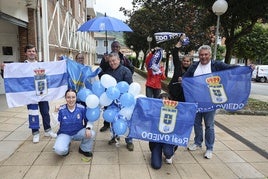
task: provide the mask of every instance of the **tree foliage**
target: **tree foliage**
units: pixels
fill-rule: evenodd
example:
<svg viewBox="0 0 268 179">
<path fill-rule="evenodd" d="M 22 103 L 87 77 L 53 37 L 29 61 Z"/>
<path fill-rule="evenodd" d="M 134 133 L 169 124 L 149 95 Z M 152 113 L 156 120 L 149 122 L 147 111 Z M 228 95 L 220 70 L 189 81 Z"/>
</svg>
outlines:
<svg viewBox="0 0 268 179">
<path fill-rule="evenodd" d="M 221 36 L 224 36 L 226 39 L 225 43 L 226 45 L 226 49 L 225 62 L 230 63 L 234 46 L 238 39 L 250 33 L 256 23 L 260 20 L 266 21 L 268 16 L 268 0 L 254 0 L 256 1 L 248 0 L 239 1 L 235 0 L 228 0 L 228 8 L 226 13 L 221 16 Z M 212 25 L 216 23 L 216 15 L 212 11 L 212 6 L 215 1 L 213 0 L 191 0 L 194 4 L 202 9 L 206 9 L 209 13 L 205 18 L 204 22 L 205 22 L 204 26 L 210 27 Z M 238 28 L 241 30 L 237 33 Z"/>
<path fill-rule="evenodd" d="M 156 32 L 166 31 L 171 32 L 185 32 L 190 39 L 191 43 L 185 50 L 188 51 L 197 49 L 200 45 L 205 44 L 212 45 L 211 36 L 211 26 L 216 26 L 216 20 L 217 16 L 212 12 L 212 6 L 215 0 L 187 0 L 183 1 L 175 0 L 133 0 L 133 9 L 131 10 L 121 9 L 124 13 L 130 17 L 129 24 L 135 33 L 126 33 L 126 45 L 134 45 L 134 50 L 137 51 L 147 49 L 148 43 L 146 40 L 147 36 L 152 36 Z M 221 16 L 220 35 L 226 38 L 225 42 L 226 46 L 225 62 L 229 64 L 233 53 L 234 46 L 240 38 L 250 33 L 257 21 L 261 20 L 266 23 L 268 17 L 268 0 L 245 0 L 241 1 L 233 0 L 227 0 L 228 4 L 227 12 Z M 174 45 L 174 41 L 158 44 L 167 51 Z M 156 46 L 157 45 L 153 39 L 152 46 Z"/>
<path fill-rule="evenodd" d="M 237 43 L 234 46 L 234 53 L 236 57 L 245 59 L 245 60 L 249 59 L 253 62 L 259 64 L 263 64 L 267 62 L 268 62 L 268 27 L 266 27 L 262 24 L 258 23 L 253 28 L 252 32 L 238 39 Z M 238 30 L 238 34 L 239 32 L 241 30 Z"/>
</svg>

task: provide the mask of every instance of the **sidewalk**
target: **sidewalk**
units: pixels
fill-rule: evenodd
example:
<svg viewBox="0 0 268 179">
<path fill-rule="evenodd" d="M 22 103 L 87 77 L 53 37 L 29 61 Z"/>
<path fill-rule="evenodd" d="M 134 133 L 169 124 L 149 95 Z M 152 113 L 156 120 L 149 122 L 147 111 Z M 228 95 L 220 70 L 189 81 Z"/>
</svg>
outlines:
<svg viewBox="0 0 268 179">
<path fill-rule="evenodd" d="M 70 178 L 101 179 L 135 179 L 139 178 L 146 179 L 158 179 L 211 178 L 216 179 L 221 178 L 225 179 L 234 178 L 268 178 L 268 162 L 267 158 L 268 146 L 268 127 L 267 116 L 229 115 L 216 114 L 216 138 L 213 158 L 209 160 L 203 158 L 204 147 L 200 150 L 191 152 L 184 148 L 180 147 L 175 154 L 172 165 L 163 163 L 161 170 L 155 170 L 150 167 L 150 153 L 147 141 L 134 140 L 135 147 L 133 152 L 129 152 L 122 137 L 119 147 L 107 145 L 110 138 L 110 132 L 100 133 L 99 129 L 102 125 L 103 120 L 101 119 L 95 122 L 96 140 L 94 146 L 93 157 L 90 162 L 81 161 L 82 155 L 78 153 L 79 142 L 72 142 L 70 153 L 67 157 L 59 157 L 53 153 L 52 148 L 55 140 L 50 138 L 44 137 L 44 133 L 41 126 L 41 136 L 39 144 L 33 144 L 30 128 L 28 128 L 27 113 L 26 107 L 16 108 L 0 110 L 0 178 L 10 179 L 31 178 L 51 178 L 66 179 Z M 135 73 L 134 76 L 134 81 L 140 83 L 144 95 L 145 80 Z M 52 110 L 56 104 L 64 103 L 63 99 L 50 104 Z M 193 140 L 193 132 L 191 138 L 191 143 Z M 57 126 L 53 130 L 57 131 Z"/>
</svg>

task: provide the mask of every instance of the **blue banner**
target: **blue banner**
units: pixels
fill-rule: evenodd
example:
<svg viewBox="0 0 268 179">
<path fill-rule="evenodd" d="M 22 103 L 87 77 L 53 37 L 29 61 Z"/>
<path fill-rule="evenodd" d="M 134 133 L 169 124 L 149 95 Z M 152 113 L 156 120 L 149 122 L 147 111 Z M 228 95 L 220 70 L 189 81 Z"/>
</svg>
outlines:
<svg viewBox="0 0 268 179">
<path fill-rule="evenodd" d="M 130 121 L 130 130 L 129 137 L 130 137 L 147 141 L 158 142 L 176 145 L 181 146 L 187 146 L 194 123 L 194 121 L 197 109 L 197 104 L 193 103 L 180 102 L 168 100 L 163 100 L 151 98 L 138 98 Z"/>
<path fill-rule="evenodd" d="M 87 87 L 85 88 L 91 89 L 91 78 L 93 78 L 97 76 L 101 70 L 100 68 L 97 68 L 94 72 L 90 66 L 86 66 L 76 62 L 76 61 L 69 58 L 65 56 L 63 56 L 63 59 L 66 60 L 67 64 L 68 83 L 68 88 L 70 88 L 76 90 L 77 92 L 82 88 Z"/>
<path fill-rule="evenodd" d="M 251 76 L 252 72 L 251 67 L 245 66 L 241 66 L 234 68 L 230 69 L 211 73 L 194 77 L 187 77 L 183 78 L 182 82 L 185 98 L 187 102 L 191 102 L 198 103 L 198 112 L 206 112 L 215 110 L 220 108 L 229 111 L 234 111 L 242 109 L 247 103 L 251 88 Z"/>
</svg>

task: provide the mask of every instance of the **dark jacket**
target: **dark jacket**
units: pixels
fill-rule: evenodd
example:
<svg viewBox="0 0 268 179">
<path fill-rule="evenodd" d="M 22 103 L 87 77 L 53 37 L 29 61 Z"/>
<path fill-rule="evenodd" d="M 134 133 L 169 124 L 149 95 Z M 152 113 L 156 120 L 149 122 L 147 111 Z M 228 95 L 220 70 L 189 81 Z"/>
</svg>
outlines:
<svg viewBox="0 0 268 179">
<path fill-rule="evenodd" d="M 211 60 L 211 71 L 213 72 L 217 71 L 221 71 L 223 70 L 233 68 L 238 66 L 236 65 L 230 65 L 220 61 Z M 199 61 L 194 63 L 189 67 L 189 68 L 185 74 L 184 73 L 183 77 L 193 77 L 194 75 L 194 73 L 200 62 Z"/>
<path fill-rule="evenodd" d="M 118 54 L 120 59 L 120 63 L 125 66 L 130 70 L 133 75 L 134 72 L 134 67 L 129 59 L 124 56 L 120 51 Z M 100 68 L 103 70 L 99 73 L 98 77 L 99 76 L 100 79 L 102 75 L 105 74 L 106 70 L 111 66 L 109 66 L 109 62 L 106 62 L 104 58 L 103 57 L 100 64 Z"/>
<path fill-rule="evenodd" d="M 117 82 L 125 81 L 129 84 L 131 84 L 133 81 L 132 74 L 130 70 L 126 67 L 121 64 L 120 64 L 118 68 L 114 70 L 110 67 L 106 70 L 105 74 L 108 74 L 115 78 Z"/>
<path fill-rule="evenodd" d="M 183 75 L 187 70 L 189 68 L 183 68 L 182 66 L 182 62 L 180 61 L 178 53 L 180 49 L 175 47 L 172 51 L 173 61 L 174 69 L 173 76 L 168 86 L 168 89 L 171 100 L 179 101 L 184 102 L 185 100 L 181 83 L 178 82 L 178 78 L 183 76 Z"/>
</svg>

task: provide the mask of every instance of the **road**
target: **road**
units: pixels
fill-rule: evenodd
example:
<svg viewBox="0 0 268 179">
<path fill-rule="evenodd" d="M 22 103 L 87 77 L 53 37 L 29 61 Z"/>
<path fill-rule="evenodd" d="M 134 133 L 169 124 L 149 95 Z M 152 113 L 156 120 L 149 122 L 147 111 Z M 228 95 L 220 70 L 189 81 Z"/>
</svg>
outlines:
<svg viewBox="0 0 268 179">
<path fill-rule="evenodd" d="M 257 99 L 265 102 L 268 102 L 268 83 L 261 83 L 252 81 L 250 97 L 251 98 Z"/>
<path fill-rule="evenodd" d="M 256 82 L 252 82 L 251 90 L 251 94 L 256 94 L 261 95 L 268 96 L 268 83 L 262 83 Z"/>
</svg>

